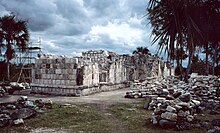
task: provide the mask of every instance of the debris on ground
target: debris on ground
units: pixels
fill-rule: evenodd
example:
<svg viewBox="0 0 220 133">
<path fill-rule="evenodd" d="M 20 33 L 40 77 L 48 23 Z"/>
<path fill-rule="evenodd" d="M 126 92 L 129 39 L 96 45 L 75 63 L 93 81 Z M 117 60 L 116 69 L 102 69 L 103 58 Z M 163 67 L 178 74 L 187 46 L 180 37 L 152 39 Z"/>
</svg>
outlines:
<svg viewBox="0 0 220 133">
<path fill-rule="evenodd" d="M 0 128 L 3 127 L 10 125 L 20 125 L 24 124 L 24 120 L 35 116 L 39 113 L 40 114 L 45 112 L 45 110 L 53 108 L 52 107 L 52 100 L 44 101 L 42 99 L 34 100 L 36 101 L 29 100 L 27 96 L 21 96 L 21 97 L 16 100 L 18 101 L 7 103 L 0 103 Z"/>
<path fill-rule="evenodd" d="M 157 78 L 150 78 L 144 81 L 139 83 L 135 83 L 131 87 L 131 91 L 127 92 L 125 96 L 127 98 L 145 98 L 146 100 L 144 107 L 146 109 L 153 110 L 151 118 L 152 123 L 161 127 L 162 128 L 175 128 L 178 130 L 188 130 L 197 127 L 201 127 L 205 128 L 207 124 L 207 132 L 219 131 L 220 125 L 207 123 L 201 121 L 196 118 L 197 114 L 200 114 L 207 111 L 212 115 L 216 115 L 220 114 L 220 77 L 214 76 L 194 76 L 189 79 L 189 84 L 179 80 L 178 77 L 170 76 L 171 77 Z M 214 123 L 218 123 L 217 119 Z"/>
<path fill-rule="evenodd" d="M 30 84 L 25 82 L 20 83 L 16 82 L 1 82 L 0 80 L 0 97 L 5 96 L 3 95 L 7 92 L 8 94 L 12 94 L 16 91 L 18 91 L 26 89 L 30 89 Z"/>
</svg>

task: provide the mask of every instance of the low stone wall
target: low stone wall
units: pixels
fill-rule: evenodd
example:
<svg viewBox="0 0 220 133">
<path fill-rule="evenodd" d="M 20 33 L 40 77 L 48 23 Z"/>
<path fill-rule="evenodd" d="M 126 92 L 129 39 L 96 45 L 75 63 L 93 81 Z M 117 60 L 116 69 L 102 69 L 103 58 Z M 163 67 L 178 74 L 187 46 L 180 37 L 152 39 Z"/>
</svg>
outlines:
<svg viewBox="0 0 220 133">
<path fill-rule="evenodd" d="M 88 95 L 96 93 L 108 91 L 120 89 L 127 87 L 126 84 L 122 84 L 123 83 L 119 84 L 102 84 L 98 86 L 91 87 L 85 88 L 81 90 L 81 95 Z"/>
<path fill-rule="evenodd" d="M 102 84 L 95 86 L 68 86 L 52 87 L 44 85 L 41 85 L 31 84 L 31 93 L 37 94 L 54 95 L 71 96 L 83 96 L 92 94 L 100 92 L 115 90 L 120 89 L 126 87 L 127 87 L 126 83 L 122 83 L 118 84 Z"/>
</svg>

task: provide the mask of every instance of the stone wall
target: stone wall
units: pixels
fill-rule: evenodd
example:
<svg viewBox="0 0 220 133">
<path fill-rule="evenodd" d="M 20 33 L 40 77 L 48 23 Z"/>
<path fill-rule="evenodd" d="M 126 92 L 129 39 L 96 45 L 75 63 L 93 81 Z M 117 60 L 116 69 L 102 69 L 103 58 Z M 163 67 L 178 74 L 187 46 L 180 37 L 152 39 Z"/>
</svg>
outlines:
<svg viewBox="0 0 220 133">
<path fill-rule="evenodd" d="M 86 86 L 98 85 L 99 83 L 99 71 L 98 64 L 96 63 L 91 63 L 86 65 L 82 68 L 84 68 L 83 71 L 84 69 L 83 74 L 83 85 Z"/>
<path fill-rule="evenodd" d="M 94 86 L 70 86 L 56 87 L 52 87 L 45 85 L 32 85 L 32 89 L 31 93 L 36 94 L 56 95 L 69 96 L 83 96 L 93 94 L 95 93 L 109 91 L 119 89 L 126 87 L 128 87 L 127 84 L 123 83 L 119 83 L 121 84 L 101 84 Z"/>
<path fill-rule="evenodd" d="M 68 95 L 79 95 L 90 94 L 96 92 L 105 91 L 109 89 L 111 90 L 115 88 L 115 89 L 119 88 L 120 84 L 130 81 L 147 79 L 145 78 L 150 77 L 157 77 L 162 75 L 161 66 L 162 63 L 160 59 L 156 57 L 147 55 L 117 55 L 116 53 L 99 50 L 100 51 L 88 51 L 83 53 L 81 57 L 76 57 L 70 58 L 62 56 L 53 56 L 45 55 L 36 60 L 36 62 L 32 72 L 32 85 L 31 83 L 33 93 L 38 93 Z"/>
<path fill-rule="evenodd" d="M 37 59 L 33 70 L 31 71 L 33 72 L 32 77 L 32 84 L 38 84 L 43 85 L 41 84 L 47 85 L 53 87 L 72 86 L 78 85 L 77 84 L 76 82 L 78 69 L 77 62 L 79 61 L 75 58 L 39 58 L 41 59 Z"/>
</svg>

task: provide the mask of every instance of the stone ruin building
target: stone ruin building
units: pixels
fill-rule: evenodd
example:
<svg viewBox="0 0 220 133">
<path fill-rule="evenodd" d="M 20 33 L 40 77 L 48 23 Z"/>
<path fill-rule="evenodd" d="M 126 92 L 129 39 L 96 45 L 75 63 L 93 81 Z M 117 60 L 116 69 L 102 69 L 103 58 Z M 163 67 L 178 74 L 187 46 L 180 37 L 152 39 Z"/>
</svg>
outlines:
<svg viewBox="0 0 220 133">
<path fill-rule="evenodd" d="M 78 57 L 73 57 L 71 58 L 62 56 L 52 55 L 45 55 L 40 57 L 35 61 L 35 65 L 32 71 L 32 78 L 31 89 L 32 93 L 46 94 L 61 95 L 68 95 L 75 96 L 86 95 L 98 92 L 103 91 L 111 90 L 125 87 L 129 81 L 139 80 L 143 80 L 149 77 L 155 77 L 162 76 L 165 68 L 163 62 L 158 58 L 153 56 L 145 55 L 119 55 L 115 53 L 107 51 L 101 50 L 91 50 L 82 53 L 82 56 Z"/>
</svg>

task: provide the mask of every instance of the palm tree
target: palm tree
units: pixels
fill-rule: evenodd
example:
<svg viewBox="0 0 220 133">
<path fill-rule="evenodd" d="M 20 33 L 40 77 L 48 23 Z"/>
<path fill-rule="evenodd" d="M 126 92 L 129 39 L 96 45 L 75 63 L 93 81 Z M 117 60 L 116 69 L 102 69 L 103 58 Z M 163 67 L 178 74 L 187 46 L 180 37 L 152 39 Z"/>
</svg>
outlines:
<svg viewBox="0 0 220 133">
<path fill-rule="evenodd" d="M 137 47 L 136 50 L 134 50 L 132 54 L 138 54 L 147 55 L 151 55 L 151 54 L 148 48 L 146 47 Z"/>
<path fill-rule="evenodd" d="M 216 55 L 219 54 L 219 51 L 215 51 L 217 48 L 218 44 L 220 40 L 220 35 L 219 37 L 220 31 L 220 12 L 219 10 L 220 6 L 220 2 L 217 0 L 206 0 L 202 6 L 201 7 L 202 12 L 200 12 L 200 13 L 202 20 L 199 22 L 197 23 L 200 25 L 202 32 L 204 36 L 204 41 L 201 47 L 204 49 L 205 49 L 206 59 L 206 74 L 208 74 L 208 70 L 209 70 L 208 66 L 209 58 L 210 54 L 214 54 L 215 53 Z M 213 51 L 214 53 L 210 52 Z"/>
<path fill-rule="evenodd" d="M 182 78 L 183 72 L 183 70 L 182 61 L 186 59 L 188 56 L 183 49 L 184 48 L 180 48 L 178 49 L 174 49 L 174 55 L 172 55 L 170 56 L 171 60 L 176 60 L 177 68 L 178 68 L 180 72 L 180 77 L 182 81 L 183 76 Z"/>
<path fill-rule="evenodd" d="M 3 42 L 1 46 L 3 46 L 6 48 L 5 55 L 6 60 L 7 64 L 7 78 L 9 81 L 10 77 L 10 72 L 9 70 L 10 60 L 15 57 L 15 49 L 17 48 L 22 52 L 24 52 L 27 46 L 27 42 L 29 41 L 29 33 L 27 27 L 26 21 L 24 21 L 16 19 L 15 15 L 11 15 L 13 14 L 9 15 L 6 15 L 2 17 L 0 17 L 0 27 L 2 35 L 2 42 Z"/>
<path fill-rule="evenodd" d="M 150 0 L 147 10 L 148 10 L 148 17 L 153 28 L 152 33 L 154 36 L 153 43 L 159 42 L 158 47 L 158 52 L 162 52 L 164 49 L 168 56 L 168 60 L 172 60 L 171 56 L 175 55 L 175 50 L 180 48 L 185 49 L 189 56 L 188 64 L 187 69 L 187 76 L 189 72 L 192 60 L 195 50 L 199 47 L 205 42 L 208 42 L 204 38 L 205 34 L 201 28 L 204 24 L 203 21 L 207 13 L 207 9 L 203 8 L 206 1 L 202 0 Z M 216 2 L 218 0 L 211 0 Z"/>
</svg>

